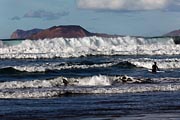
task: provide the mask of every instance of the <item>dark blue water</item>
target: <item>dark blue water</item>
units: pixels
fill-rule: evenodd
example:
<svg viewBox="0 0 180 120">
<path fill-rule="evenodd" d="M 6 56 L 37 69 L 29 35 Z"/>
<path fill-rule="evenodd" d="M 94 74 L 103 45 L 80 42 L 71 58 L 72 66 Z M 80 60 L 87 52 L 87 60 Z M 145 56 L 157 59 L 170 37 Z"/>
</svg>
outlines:
<svg viewBox="0 0 180 120">
<path fill-rule="evenodd" d="M 180 96 L 180 92 L 159 92 L 157 93 L 145 93 L 123 94 L 111 94 L 89 95 L 75 95 L 59 96 L 58 98 L 44 99 L 0 99 L 0 105 L 1 109 L 0 114 L 1 119 L 5 119 L 9 120 L 16 119 L 44 119 L 46 120 L 57 119 L 72 120 L 70 119 L 81 120 L 83 119 L 88 120 L 109 120 L 131 119 L 146 119 L 150 120 L 153 118 L 160 119 L 159 115 L 163 115 L 161 119 L 165 120 L 174 119 L 178 120 L 180 117 L 179 113 L 180 111 L 180 102 L 179 104 Z M 169 118 L 168 116 L 169 113 Z"/>
<path fill-rule="evenodd" d="M 5 60 L 7 59 L 0 60 L 0 68 L 1 66 L 0 73 L 0 81 L 4 81 L 4 80 L 8 81 L 21 80 L 33 80 L 34 78 L 43 79 L 55 77 L 59 76 L 72 77 L 81 77 L 97 75 L 101 74 L 102 75 L 111 75 L 109 76 L 118 75 L 127 75 L 137 77 L 135 76 L 150 77 L 170 77 L 179 78 L 179 68 L 169 69 L 164 68 L 163 70 L 165 73 L 151 74 L 148 70 L 147 68 L 139 67 L 136 66 L 129 62 L 128 61 L 129 59 L 133 59 L 150 58 L 155 61 L 157 60 L 166 59 L 179 59 L 180 57 L 180 56 L 94 56 L 90 57 L 74 58 L 61 59 L 63 58 L 51 59 L 39 59 L 35 60 L 31 59 L 13 59 Z M 74 68 L 68 69 L 58 70 L 55 68 L 50 70 L 48 68 L 44 71 L 38 72 L 40 71 L 33 71 L 29 72 L 21 70 L 18 70 L 12 67 L 19 66 L 35 66 L 39 67 L 43 65 L 43 64 L 47 64 L 43 67 L 48 67 L 49 64 L 54 64 L 52 63 L 56 63 L 56 67 L 61 67 L 66 65 L 71 66 L 76 65 L 83 66 L 81 65 L 88 66 L 86 67 L 88 68 Z M 107 67 L 101 66 L 103 67 L 88 67 L 89 66 L 96 64 L 97 65 L 104 64 L 113 63 L 117 61 L 117 64 Z M 149 61 L 149 64 L 153 64 L 153 61 Z M 178 60 L 176 64 L 180 64 L 178 62 Z"/>
</svg>

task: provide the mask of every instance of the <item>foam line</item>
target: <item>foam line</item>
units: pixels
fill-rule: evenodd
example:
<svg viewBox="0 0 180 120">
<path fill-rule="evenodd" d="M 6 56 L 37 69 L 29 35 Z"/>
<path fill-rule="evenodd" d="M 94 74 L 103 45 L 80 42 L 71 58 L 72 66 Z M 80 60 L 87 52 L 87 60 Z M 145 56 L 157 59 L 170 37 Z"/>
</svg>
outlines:
<svg viewBox="0 0 180 120">
<path fill-rule="evenodd" d="M 176 91 L 180 90 L 180 83 L 176 82 L 177 83 L 170 83 L 167 81 L 180 81 L 179 79 L 171 78 L 154 79 L 140 78 L 136 78 L 128 76 L 108 76 L 100 75 L 98 76 L 87 77 L 79 78 L 70 78 L 60 77 L 48 80 L 42 80 L 22 81 L 18 81 L 4 82 L 0 83 L 0 98 L 29 98 L 58 97 L 59 95 L 68 94 L 112 94 L 117 93 L 115 94 L 128 93 L 146 92 L 167 91 Z M 161 84 L 157 84 L 157 82 L 161 82 Z"/>
</svg>

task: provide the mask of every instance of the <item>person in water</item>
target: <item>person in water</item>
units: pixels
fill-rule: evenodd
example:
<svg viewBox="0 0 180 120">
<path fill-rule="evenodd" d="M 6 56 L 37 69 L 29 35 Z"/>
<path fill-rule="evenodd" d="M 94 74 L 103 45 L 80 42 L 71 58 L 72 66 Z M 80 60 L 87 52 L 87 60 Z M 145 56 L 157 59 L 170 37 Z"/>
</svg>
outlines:
<svg viewBox="0 0 180 120">
<path fill-rule="evenodd" d="M 159 69 L 155 61 L 154 64 L 152 66 L 152 72 L 155 73 L 158 71 L 156 70 L 160 70 Z"/>
</svg>

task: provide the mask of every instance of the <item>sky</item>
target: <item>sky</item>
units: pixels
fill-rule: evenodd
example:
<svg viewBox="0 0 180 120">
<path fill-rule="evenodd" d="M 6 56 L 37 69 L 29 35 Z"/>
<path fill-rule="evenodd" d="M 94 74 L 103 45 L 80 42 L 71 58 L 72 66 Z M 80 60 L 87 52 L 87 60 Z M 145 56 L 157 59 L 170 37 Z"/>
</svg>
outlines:
<svg viewBox="0 0 180 120">
<path fill-rule="evenodd" d="M 162 35 L 171 31 L 180 29 L 180 0 L 0 0 L 0 38 L 10 38 L 10 35 L 17 29 L 29 30 L 35 28 L 39 28 L 44 29 L 49 28 L 53 26 L 66 25 L 79 25 L 91 32 L 95 32 L 102 33 L 123 35 L 144 36 L 157 36 Z"/>
</svg>

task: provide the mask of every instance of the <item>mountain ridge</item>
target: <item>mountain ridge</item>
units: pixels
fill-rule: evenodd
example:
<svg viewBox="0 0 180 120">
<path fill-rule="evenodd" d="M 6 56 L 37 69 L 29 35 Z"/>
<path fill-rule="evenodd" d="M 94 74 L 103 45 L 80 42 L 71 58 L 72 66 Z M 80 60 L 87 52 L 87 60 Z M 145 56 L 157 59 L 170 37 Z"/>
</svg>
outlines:
<svg viewBox="0 0 180 120">
<path fill-rule="evenodd" d="M 32 39 L 30 40 L 44 39 L 49 38 L 49 39 L 61 37 L 66 38 L 78 38 L 94 36 L 103 37 L 121 37 L 124 35 L 112 35 L 104 33 L 96 33 L 90 32 L 82 27 L 78 25 L 61 25 L 59 26 L 55 26 L 45 29 L 40 29 L 34 28 L 36 29 L 26 30 L 28 31 L 18 29 L 14 32 L 12 33 L 11 38 L 12 39 Z M 180 30 L 175 30 L 158 37 L 174 37 L 179 39 L 180 35 Z M 133 36 L 136 37 L 144 37 L 142 36 Z"/>
<path fill-rule="evenodd" d="M 45 29 L 34 29 L 25 31 L 23 30 L 16 30 L 16 31 L 12 33 L 11 38 L 12 39 L 31 39 L 33 40 L 50 38 L 56 38 L 60 37 L 67 38 L 78 38 L 94 36 L 105 37 L 116 37 L 121 35 L 113 35 L 102 33 L 96 33 L 90 32 L 82 27 L 78 25 L 61 25 L 59 26 L 55 26 Z"/>
</svg>

